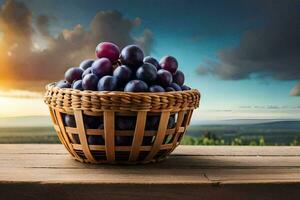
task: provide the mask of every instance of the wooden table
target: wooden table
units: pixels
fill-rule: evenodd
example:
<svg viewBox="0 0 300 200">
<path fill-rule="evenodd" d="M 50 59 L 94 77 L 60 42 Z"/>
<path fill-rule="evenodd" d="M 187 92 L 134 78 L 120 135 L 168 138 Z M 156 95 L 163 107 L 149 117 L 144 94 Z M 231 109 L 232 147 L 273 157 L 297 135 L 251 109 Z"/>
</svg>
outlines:
<svg viewBox="0 0 300 200">
<path fill-rule="evenodd" d="M 97 199 L 161 199 L 246 199 L 300 199 L 300 147 L 242 147 L 220 146 L 180 146 L 167 161 L 156 164 L 129 166 L 95 165 L 83 164 L 73 160 L 67 153 L 62 145 L 9 144 L 0 146 L 0 200 L 21 199 L 39 200 L 46 199 L 64 199 L 81 200 L 85 197 L 90 200 Z"/>
</svg>

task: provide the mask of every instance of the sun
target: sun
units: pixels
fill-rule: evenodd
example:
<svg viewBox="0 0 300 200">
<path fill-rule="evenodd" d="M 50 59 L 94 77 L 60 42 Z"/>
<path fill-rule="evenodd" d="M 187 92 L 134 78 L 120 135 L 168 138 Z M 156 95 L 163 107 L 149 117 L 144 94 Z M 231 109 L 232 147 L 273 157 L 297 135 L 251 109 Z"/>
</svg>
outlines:
<svg viewBox="0 0 300 200">
<path fill-rule="evenodd" d="M 43 99 L 41 96 L 37 95 L 27 96 L 32 92 L 25 92 L 22 94 L 18 91 L 1 91 L 0 89 L 0 117 L 12 117 L 25 116 L 48 115 L 48 109 L 46 105 L 44 104 Z"/>
</svg>

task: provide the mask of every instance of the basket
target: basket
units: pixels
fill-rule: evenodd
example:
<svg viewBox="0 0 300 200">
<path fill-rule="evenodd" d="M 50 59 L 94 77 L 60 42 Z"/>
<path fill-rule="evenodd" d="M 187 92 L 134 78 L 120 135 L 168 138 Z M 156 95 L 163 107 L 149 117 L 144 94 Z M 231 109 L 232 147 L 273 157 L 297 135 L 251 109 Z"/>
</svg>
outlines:
<svg viewBox="0 0 300 200">
<path fill-rule="evenodd" d="M 66 88 L 61 89 L 55 86 L 55 82 L 46 86 L 46 92 L 44 100 L 49 107 L 51 118 L 55 129 L 61 142 L 73 157 L 79 161 L 89 163 L 119 163 L 130 164 L 154 162 L 164 160 L 179 144 L 190 123 L 193 110 L 199 106 L 200 94 L 197 90 L 192 90 L 162 93 L 143 93 L 121 92 L 110 92 L 82 91 Z M 98 119 L 103 124 L 98 128 L 94 128 L 87 127 L 85 119 L 88 117 L 93 117 Z M 135 122 L 133 128 L 125 130 L 117 124 L 122 120 L 126 120 L 131 119 Z M 64 121 L 64 115 L 74 116 L 76 125 L 72 127 L 68 127 Z M 97 143 L 90 143 L 89 137 L 101 137 L 103 142 Z M 157 119 L 157 124 L 148 124 L 150 118 Z M 118 138 L 123 140 L 119 143 Z"/>
</svg>

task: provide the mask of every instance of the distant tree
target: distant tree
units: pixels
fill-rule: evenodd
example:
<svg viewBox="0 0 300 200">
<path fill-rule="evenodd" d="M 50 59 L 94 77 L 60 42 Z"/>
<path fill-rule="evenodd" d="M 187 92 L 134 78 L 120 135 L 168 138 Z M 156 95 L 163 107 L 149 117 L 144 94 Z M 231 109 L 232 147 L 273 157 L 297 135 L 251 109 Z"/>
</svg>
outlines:
<svg viewBox="0 0 300 200">
<path fill-rule="evenodd" d="M 299 142 L 297 137 L 293 138 L 295 139 L 290 143 L 290 146 L 295 146 L 300 145 L 300 142 Z"/>
</svg>

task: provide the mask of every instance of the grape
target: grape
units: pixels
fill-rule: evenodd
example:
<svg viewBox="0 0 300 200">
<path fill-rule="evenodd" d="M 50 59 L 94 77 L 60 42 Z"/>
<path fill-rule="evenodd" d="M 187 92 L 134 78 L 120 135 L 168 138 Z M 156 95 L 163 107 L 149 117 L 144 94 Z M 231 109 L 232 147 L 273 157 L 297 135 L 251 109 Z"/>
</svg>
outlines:
<svg viewBox="0 0 300 200">
<path fill-rule="evenodd" d="M 157 76 L 157 70 L 155 66 L 149 63 L 144 63 L 143 65 L 138 68 L 136 72 L 136 76 L 138 79 L 150 84 L 154 82 L 156 80 Z"/>
<path fill-rule="evenodd" d="M 116 130 L 134 130 L 135 128 L 136 121 L 136 117 L 130 117 L 126 116 L 126 117 L 121 116 L 117 116 L 116 119 L 115 123 L 116 127 Z"/>
<path fill-rule="evenodd" d="M 133 138 L 133 136 L 116 136 L 115 139 L 115 145 L 118 146 L 131 146 Z"/>
<path fill-rule="evenodd" d="M 112 43 L 108 42 L 101 42 L 103 43 L 99 43 L 96 48 L 96 56 L 99 58 L 107 58 L 112 62 L 113 62 L 117 61 L 119 57 L 120 51 L 118 46 Z"/>
<path fill-rule="evenodd" d="M 143 63 L 149 63 L 153 65 L 157 68 L 157 70 L 161 69 L 161 67 L 156 59 L 150 56 L 146 56 L 148 57 L 145 57 L 143 61 L 145 62 Z"/>
<path fill-rule="evenodd" d="M 107 75 L 111 75 L 113 71 L 113 68 L 111 63 L 109 59 L 105 58 L 101 58 L 94 61 L 94 63 L 92 65 L 92 70 L 91 68 L 92 73 L 96 75 L 100 78 L 102 78 L 102 77 Z"/>
<path fill-rule="evenodd" d="M 147 116 L 146 125 L 145 124 L 146 130 L 157 130 L 159 125 L 160 120 L 160 116 Z"/>
<path fill-rule="evenodd" d="M 157 75 L 157 81 L 160 85 L 165 87 L 169 86 L 172 82 L 172 75 L 169 71 L 162 69 L 160 70 L 158 70 Z"/>
<path fill-rule="evenodd" d="M 81 70 L 85 70 L 89 68 L 90 68 L 94 61 L 95 60 L 89 59 L 87 60 L 85 60 L 80 63 L 79 68 L 83 69 Z"/>
<path fill-rule="evenodd" d="M 60 80 L 62 81 L 57 82 L 55 86 L 61 88 L 71 88 L 71 84 L 64 80 Z"/>
<path fill-rule="evenodd" d="M 175 89 L 171 87 L 166 87 L 165 90 L 167 92 L 171 92 L 175 91 Z"/>
<path fill-rule="evenodd" d="M 72 84 L 72 88 L 75 89 L 83 91 L 82 82 L 82 80 L 78 80 L 76 81 Z"/>
<path fill-rule="evenodd" d="M 97 90 L 97 86 L 99 79 L 96 75 L 92 74 L 89 74 L 85 75 L 82 81 L 82 86 L 84 90 L 93 90 L 93 91 Z"/>
<path fill-rule="evenodd" d="M 171 83 L 170 87 L 171 87 L 176 91 L 182 91 L 181 87 L 177 84 L 175 83 Z"/>
<path fill-rule="evenodd" d="M 112 91 L 116 90 L 117 86 L 117 79 L 115 77 L 111 76 L 105 76 L 103 77 L 99 80 L 98 85 L 97 87 L 98 91 Z"/>
<path fill-rule="evenodd" d="M 126 65 L 133 69 L 138 67 L 142 65 L 143 64 L 143 60 L 144 54 L 143 52 L 138 46 L 134 45 L 129 45 L 125 47 L 124 47 L 121 52 L 120 57 L 121 62 Z"/>
<path fill-rule="evenodd" d="M 191 90 L 191 88 L 185 85 L 182 85 L 181 88 L 183 90 Z"/>
<path fill-rule="evenodd" d="M 87 129 L 95 129 L 99 128 L 100 125 L 103 124 L 103 118 L 101 117 L 102 118 L 94 116 L 84 115 L 83 117 L 84 123 Z"/>
<path fill-rule="evenodd" d="M 65 73 L 65 78 L 71 85 L 74 81 L 79 80 L 80 80 L 82 76 L 83 71 L 82 69 L 77 67 L 75 67 L 68 69 Z"/>
<path fill-rule="evenodd" d="M 88 140 L 88 144 L 91 145 L 104 145 L 104 140 L 102 136 L 96 135 L 88 135 L 87 140 Z"/>
<path fill-rule="evenodd" d="M 170 129 L 175 128 L 175 123 L 176 125 L 175 119 L 175 115 L 171 115 L 168 121 L 168 123 L 167 128 Z"/>
<path fill-rule="evenodd" d="M 144 81 L 138 80 L 133 80 L 129 81 L 126 85 L 124 89 L 125 92 L 147 92 L 148 90 L 148 86 Z"/>
<path fill-rule="evenodd" d="M 146 130 L 157 130 L 159 127 L 160 120 L 160 116 L 148 116 L 146 122 Z M 173 114 L 174 115 L 170 115 L 170 117 L 168 121 L 168 126 L 167 124 L 168 129 L 174 128 L 175 126 L 175 115 Z"/>
<path fill-rule="evenodd" d="M 92 72 L 92 68 L 90 67 L 85 70 L 84 71 L 82 75 L 82 79 L 83 78 L 88 74 L 91 74 Z"/>
<path fill-rule="evenodd" d="M 165 92 L 165 89 L 162 87 L 158 85 L 152 85 L 149 89 L 150 92 Z"/>
<path fill-rule="evenodd" d="M 171 72 L 173 75 L 177 70 L 178 66 L 178 62 L 177 62 L 176 58 L 175 58 L 171 56 L 166 56 L 162 58 L 159 63 L 162 68 L 163 69 L 167 70 Z"/>
<path fill-rule="evenodd" d="M 70 127 L 76 127 L 76 122 L 74 116 L 75 115 L 66 115 L 68 114 L 64 115 L 63 119 L 64 121 L 65 126 Z"/>
<path fill-rule="evenodd" d="M 177 70 L 175 74 L 173 76 L 173 82 L 179 85 L 180 86 L 182 86 L 184 83 L 185 77 L 183 72 L 179 70 Z"/>
<path fill-rule="evenodd" d="M 117 85 L 121 86 L 125 83 L 126 83 L 130 80 L 132 73 L 131 69 L 124 65 L 122 65 L 118 67 L 114 70 L 113 75 L 113 76 L 117 78 L 119 84 Z"/>
</svg>

